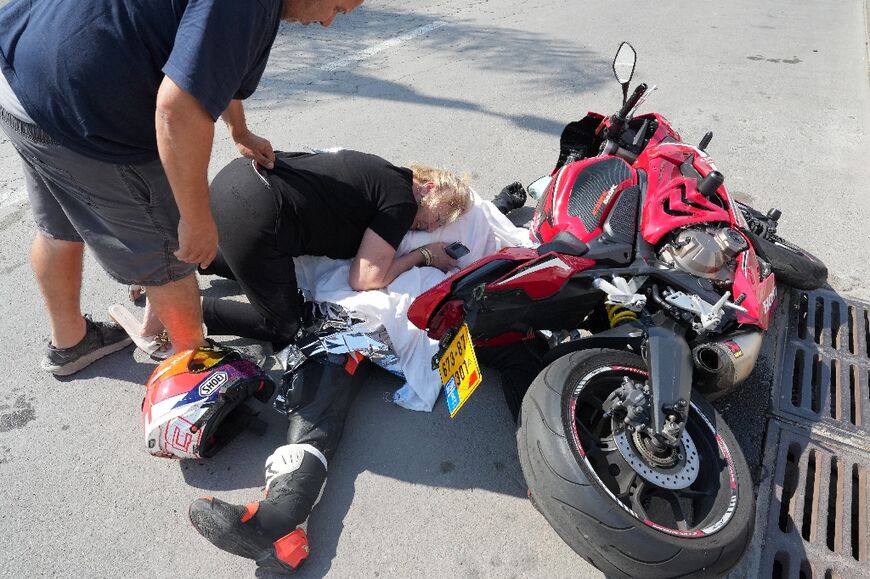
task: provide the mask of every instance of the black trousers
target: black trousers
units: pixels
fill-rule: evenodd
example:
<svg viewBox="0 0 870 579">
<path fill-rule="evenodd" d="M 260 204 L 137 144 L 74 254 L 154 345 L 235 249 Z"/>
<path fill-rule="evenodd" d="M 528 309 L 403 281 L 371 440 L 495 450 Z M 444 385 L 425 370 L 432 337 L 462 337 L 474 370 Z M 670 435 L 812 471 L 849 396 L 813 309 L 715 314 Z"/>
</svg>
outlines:
<svg viewBox="0 0 870 579">
<path fill-rule="evenodd" d="M 288 428 L 287 443 L 292 444 L 310 444 L 324 454 L 328 462 L 332 458 L 341 439 L 346 418 L 352 403 L 375 365 L 365 358 L 357 362 L 348 355 L 341 355 L 319 360 L 309 360 L 300 369 L 303 385 L 302 402 L 288 414 Z"/>
<path fill-rule="evenodd" d="M 220 236 L 220 251 L 213 263 L 200 273 L 217 275 L 238 281 L 249 303 L 206 297 L 203 301 L 203 320 L 210 334 L 231 335 L 271 342 L 279 350 L 292 340 L 299 328 L 299 302 L 293 257 L 302 254 L 295 237 L 294 215 L 288 215 L 284 209 L 281 195 L 271 189 L 255 172 L 249 160 L 241 158 L 233 161 L 218 173 L 210 185 L 212 211 Z"/>
</svg>

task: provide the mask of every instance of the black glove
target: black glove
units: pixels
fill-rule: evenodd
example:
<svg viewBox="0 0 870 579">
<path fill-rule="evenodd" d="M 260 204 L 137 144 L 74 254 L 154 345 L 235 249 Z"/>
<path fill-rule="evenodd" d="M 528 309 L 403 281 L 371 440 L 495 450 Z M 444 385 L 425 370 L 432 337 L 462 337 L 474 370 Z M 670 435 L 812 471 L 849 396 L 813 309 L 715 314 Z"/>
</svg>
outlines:
<svg viewBox="0 0 870 579">
<path fill-rule="evenodd" d="M 500 193 L 493 198 L 492 202 L 502 213 L 506 215 L 515 209 L 524 206 L 527 199 L 527 195 L 523 185 L 519 182 L 515 182 L 502 189 Z"/>
</svg>

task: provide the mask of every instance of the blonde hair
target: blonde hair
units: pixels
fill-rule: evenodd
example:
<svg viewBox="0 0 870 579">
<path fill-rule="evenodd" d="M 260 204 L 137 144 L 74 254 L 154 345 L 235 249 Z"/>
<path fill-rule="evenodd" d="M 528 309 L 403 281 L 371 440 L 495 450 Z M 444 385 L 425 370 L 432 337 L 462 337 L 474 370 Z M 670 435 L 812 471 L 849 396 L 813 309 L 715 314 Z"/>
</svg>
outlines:
<svg viewBox="0 0 870 579">
<path fill-rule="evenodd" d="M 469 210 L 472 204 L 471 189 L 464 176 L 459 176 L 447 170 L 426 165 L 412 164 L 408 167 L 413 171 L 413 180 L 418 184 L 430 182 L 435 183 L 435 189 L 421 199 L 420 206 L 426 206 L 432 209 L 447 209 L 444 213 L 445 225 L 452 223 Z"/>
</svg>

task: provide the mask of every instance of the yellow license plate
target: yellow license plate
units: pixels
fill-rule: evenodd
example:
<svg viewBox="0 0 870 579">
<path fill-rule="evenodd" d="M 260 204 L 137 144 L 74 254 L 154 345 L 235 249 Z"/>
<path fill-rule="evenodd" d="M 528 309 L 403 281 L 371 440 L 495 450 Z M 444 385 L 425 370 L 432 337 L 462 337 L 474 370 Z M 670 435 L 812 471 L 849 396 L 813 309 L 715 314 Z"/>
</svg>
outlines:
<svg viewBox="0 0 870 579">
<path fill-rule="evenodd" d="M 438 365 L 449 413 L 452 419 L 482 381 L 482 377 L 475 354 L 467 325 L 464 323 L 441 357 Z"/>
</svg>

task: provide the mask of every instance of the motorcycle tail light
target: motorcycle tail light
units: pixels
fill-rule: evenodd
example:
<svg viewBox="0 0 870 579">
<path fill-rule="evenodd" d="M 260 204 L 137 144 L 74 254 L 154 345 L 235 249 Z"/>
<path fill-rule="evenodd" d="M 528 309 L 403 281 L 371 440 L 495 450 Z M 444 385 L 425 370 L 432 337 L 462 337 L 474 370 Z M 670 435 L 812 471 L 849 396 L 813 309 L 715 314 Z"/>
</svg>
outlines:
<svg viewBox="0 0 870 579">
<path fill-rule="evenodd" d="M 446 302 L 431 318 L 431 324 L 427 331 L 427 335 L 433 339 L 440 339 L 449 329 L 457 327 L 463 322 L 465 313 L 462 300 L 457 299 L 453 299 Z"/>
</svg>

